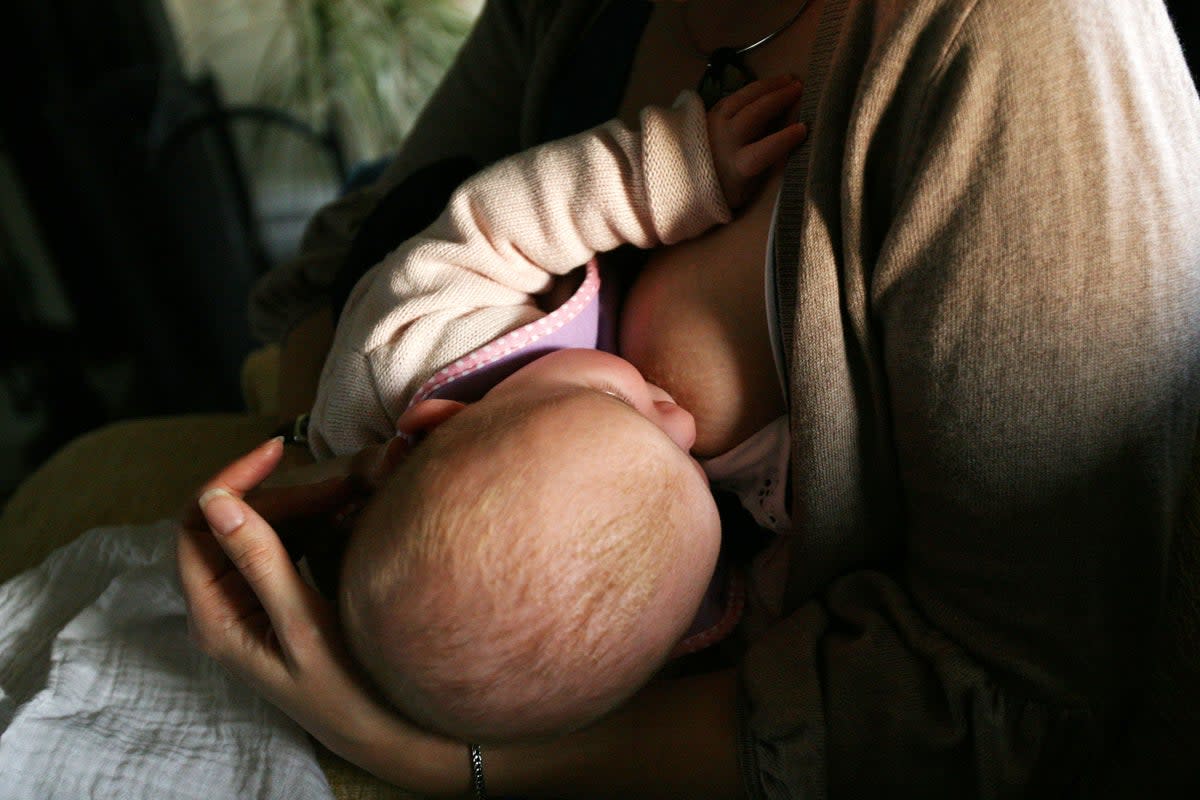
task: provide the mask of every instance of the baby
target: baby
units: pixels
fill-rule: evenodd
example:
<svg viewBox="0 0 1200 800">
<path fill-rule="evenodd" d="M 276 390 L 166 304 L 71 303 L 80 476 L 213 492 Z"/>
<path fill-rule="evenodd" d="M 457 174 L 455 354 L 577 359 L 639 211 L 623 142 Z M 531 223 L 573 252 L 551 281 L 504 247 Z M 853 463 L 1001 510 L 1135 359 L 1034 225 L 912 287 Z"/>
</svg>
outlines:
<svg viewBox="0 0 1200 800">
<path fill-rule="evenodd" d="M 626 242 L 646 247 L 687 239 L 720 222 L 749 197 L 755 178 L 783 159 L 805 135 L 801 126 L 776 124 L 800 94 L 797 83 L 784 77 L 751 84 L 708 112 L 687 92 L 673 110 L 646 109 L 637 134 L 615 123 L 505 159 L 462 185 L 439 220 L 363 277 L 346 305 L 322 379 L 311 424 L 317 455 L 351 452 L 395 433 L 423 437 L 358 518 L 343 564 L 339 603 L 350 648 L 389 699 L 417 723 L 472 742 L 548 736 L 581 727 L 619 705 L 660 668 L 689 630 L 711 580 L 720 546 L 719 519 L 703 470 L 689 454 L 695 435 L 692 417 L 624 360 L 596 350 L 561 350 L 542 356 L 554 334 L 600 301 L 594 265 L 572 299 L 548 315 L 532 299 L 577 264 Z M 439 398 L 438 392 L 488 372 L 506 376 L 472 403 Z"/>
<path fill-rule="evenodd" d="M 687 452 L 695 436 L 691 416 L 620 358 L 595 350 L 562 350 L 538 359 L 501 382 L 479 402 L 441 410 L 427 437 L 404 460 L 360 516 L 345 557 L 340 592 L 341 612 L 350 647 L 388 697 L 409 717 L 430 728 L 476 742 L 541 736 L 575 729 L 612 709 L 646 682 L 684 638 L 712 576 L 720 547 L 720 522 L 706 478 Z"/>
</svg>

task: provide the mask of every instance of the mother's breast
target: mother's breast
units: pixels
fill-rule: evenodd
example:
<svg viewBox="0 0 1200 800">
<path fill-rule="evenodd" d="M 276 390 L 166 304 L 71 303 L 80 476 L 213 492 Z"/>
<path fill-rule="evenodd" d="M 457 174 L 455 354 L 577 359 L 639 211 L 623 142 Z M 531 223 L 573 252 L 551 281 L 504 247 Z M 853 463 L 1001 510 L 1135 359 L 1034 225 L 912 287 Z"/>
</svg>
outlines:
<svg viewBox="0 0 1200 800">
<path fill-rule="evenodd" d="M 718 455 L 745 439 L 785 411 L 770 345 L 764 297 L 764 269 L 765 245 L 776 186 L 774 181 L 743 214 L 729 224 L 713 229 L 702 237 L 655 251 L 629 293 L 623 311 L 620 330 L 622 355 L 640 369 L 647 379 L 663 388 L 695 416 L 697 426 L 696 455 L 703 458 Z"/>
</svg>

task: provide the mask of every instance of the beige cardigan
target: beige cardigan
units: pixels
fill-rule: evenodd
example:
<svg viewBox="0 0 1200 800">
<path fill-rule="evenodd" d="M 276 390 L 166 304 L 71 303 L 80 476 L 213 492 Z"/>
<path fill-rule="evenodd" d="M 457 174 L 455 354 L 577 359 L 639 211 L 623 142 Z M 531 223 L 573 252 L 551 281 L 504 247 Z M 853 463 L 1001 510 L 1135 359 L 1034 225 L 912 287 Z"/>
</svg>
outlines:
<svg viewBox="0 0 1200 800">
<path fill-rule="evenodd" d="M 1160 0 L 827 0 L 801 112 L 813 134 L 790 161 L 778 219 L 779 288 L 791 394 L 794 548 L 784 620 L 752 643 L 741 662 L 739 754 L 752 797 L 882 796 L 888 789 L 926 798 L 1077 792 L 1100 786 L 1101 769 L 1143 697 L 1155 632 L 1165 624 L 1161 599 L 1200 402 L 1200 103 Z M 487 162 L 534 142 L 549 85 L 601 0 L 493 0 L 458 63 L 402 152 L 388 180 L 445 155 L 463 153 Z M 331 211 L 310 231 L 309 254 L 296 272 L 271 276 L 258 295 L 259 330 L 277 334 L 316 303 L 365 201 L 358 196 Z"/>
<path fill-rule="evenodd" d="M 436 222 L 392 252 L 358 282 L 345 305 L 320 380 L 309 429 L 312 449 L 318 458 L 351 453 L 395 435 L 395 422 L 422 384 L 438 370 L 504 334 L 545 317 L 534 296 L 549 290 L 555 277 L 564 275 L 598 254 L 628 243 L 644 248 L 688 239 L 731 217 L 712 160 L 703 105 L 695 92 L 686 92 L 671 109 L 647 107 L 635 132 L 615 120 L 589 131 L 527 150 L 498 162 L 461 184 Z"/>
</svg>

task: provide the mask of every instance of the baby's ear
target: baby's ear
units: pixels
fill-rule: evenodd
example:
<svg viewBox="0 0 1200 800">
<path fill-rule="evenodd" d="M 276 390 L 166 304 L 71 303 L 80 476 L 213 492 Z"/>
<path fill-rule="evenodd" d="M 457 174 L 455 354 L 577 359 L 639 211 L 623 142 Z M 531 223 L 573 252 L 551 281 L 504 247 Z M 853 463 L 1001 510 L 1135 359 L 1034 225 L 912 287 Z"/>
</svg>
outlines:
<svg viewBox="0 0 1200 800">
<path fill-rule="evenodd" d="M 388 441 L 384 446 L 381 453 L 373 466 L 372 472 L 368 482 L 375 488 L 381 487 L 386 480 L 407 457 L 412 449 L 412 442 L 405 437 L 397 436 Z"/>
<path fill-rule="evenodd" d="M 369 446 L 356 453 L 350 461 L 349 473 L 359 486 L 373 491 L 380 488 L 395 469 L 405 460 L 412 448 L 412 442 L 404 436 L 396 436 L 384 443 Z"/>
<path fill-rule="evenodd" d="M 419 436 L 430 432 L 465 408 L 465 404 L 457 401 L 440 399 L 427 399 L 412 405 L 397 419 L 396 426 L 397 432 L 411 441 Z"/>
<path fill-rule="evenodd" d="M 418 439 L 455 415 L 466 406 L 461 402 L 446 400 L 426 400 L 413 405 L 401 415 L 396 424 L 397 435 L 385 443 L 368 447 L 356 454 L 351 464 L 351 472 L 371 489 L 379 489 L 391 474 L 407 457 Z"/>
</svg>

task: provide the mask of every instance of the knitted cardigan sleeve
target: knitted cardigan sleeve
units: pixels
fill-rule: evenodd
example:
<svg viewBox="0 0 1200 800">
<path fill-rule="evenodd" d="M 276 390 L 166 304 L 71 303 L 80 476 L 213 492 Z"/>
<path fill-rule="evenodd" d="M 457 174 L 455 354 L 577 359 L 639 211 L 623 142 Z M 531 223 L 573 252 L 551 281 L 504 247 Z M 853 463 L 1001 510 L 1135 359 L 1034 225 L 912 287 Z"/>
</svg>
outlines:
<svg viewBox="0 0 1200 800">
<path fill-rule="evenodd" d="M 1200 408 L 1200 105 L 1166 12 L 1158 0 L 913 0 L 900 4 L 863 0 L 847 11 L 814 131 L 797 241 L 790 366 L 794 537 L 782 620 L 752 645 L 741 667 L 741 755 L 749 795 L 756 798 L 887 797 L 1058 797 L 1100 794 L 1102 775 L 1146 689 L 1155 630 L 1163 623 L 1163 588 Z"/>
<path fill-rule="evenodd" d="M 590 131 L 537 147 L 499 162 L 468 180 L 455 192 L 442 216 L 421 234 L 401 246 L 365 275 L 349 296 L 321 377 L 310 425 L 314 453 L 319 457 L 351 452 L 394 435 L 394 423 L 422 382 L 438 369 L 495 338 L 543 316 L 533 297 L 549 289 L 555 277 L 564 275 L 596 255 L 627 243 L 644 248 L 685 240 L 730 217 L 708 147 L 706 115 L 697 95 L 686 91 L 672 109 L 647 107 L 635 132 L 615 120 Z"/>
</svg>

